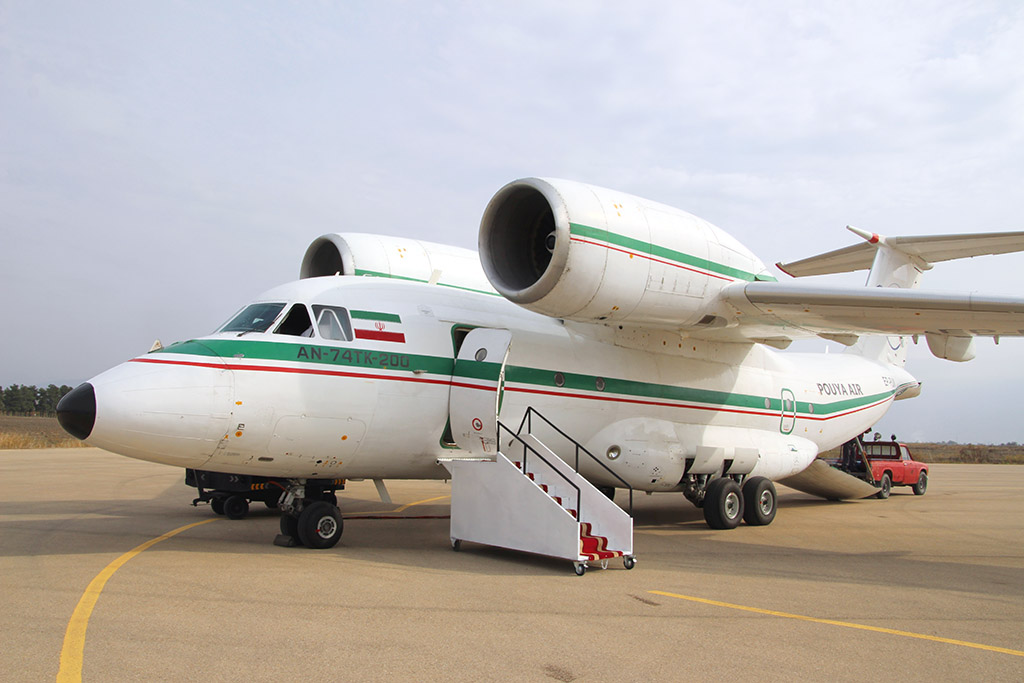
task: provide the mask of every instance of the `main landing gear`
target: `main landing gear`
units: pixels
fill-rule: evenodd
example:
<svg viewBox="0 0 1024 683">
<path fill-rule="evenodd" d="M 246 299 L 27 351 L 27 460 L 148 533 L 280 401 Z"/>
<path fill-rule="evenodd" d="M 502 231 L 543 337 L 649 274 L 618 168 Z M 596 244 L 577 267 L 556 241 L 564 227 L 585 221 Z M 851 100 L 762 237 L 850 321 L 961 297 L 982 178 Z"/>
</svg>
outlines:
<svg viewBox="0 0 1024 683">
<path fill-rule="evenodd" d="M 711 478 L 706 475 L 697 475 L 692 478 L 684 492 L 688 499 L 703 510 L 706 523 L 713 529 L 734 529 L 742 520 L 752 526 L 761 526 L 770 524 L 774 520 L 777 509 L 777 494 L 773 483 L 768 479 L 758 476 L 748 478 L 741 483 L 730 476 Z"/>
<path fill-rule="evenodd" d="M 334 492 L 316 487 L 313 483 L 300 480 L 294 480 L 289 482 L 281 502 L 280 534 L 274 540 L 275 545 L 290 547 L 301 545 L 314 549 L 324 549 L 332 547 L 338 543 L 343 532 L 343 522 Z"/>
</svg>

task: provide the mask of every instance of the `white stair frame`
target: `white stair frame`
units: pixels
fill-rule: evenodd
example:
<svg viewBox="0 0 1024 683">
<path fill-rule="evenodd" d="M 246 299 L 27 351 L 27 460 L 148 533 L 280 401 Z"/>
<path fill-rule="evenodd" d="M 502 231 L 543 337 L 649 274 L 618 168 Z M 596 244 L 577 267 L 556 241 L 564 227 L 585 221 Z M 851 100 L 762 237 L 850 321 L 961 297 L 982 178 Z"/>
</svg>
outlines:
<svg viewBox="0 0 1024 683">
<path fill-rule="evenodd" d="M 522 440 L 542 455 L 548 462 L 542 462 L 543 467 L 552 467 L 558 470 L 565 478 L 579 486 L 581 507 L 579 521 L 591 523 L 592 534 L 608 538 L 607 550 L 620 551 L 627 556 L 633 556 L 633 521 L 629 514 L 621 508 L 543 444 L 538 438 L 528 433 L 519 435 Z M 563 497 L 563 507 L 576 508 L 575 491 L 570 488 L 571 494 L 565 493 L 565 481 L 556 476 L 544 477 L 550 490 Z M 527 460 L 531 470 L 534 466 L 532 461 L 540 459 Z"/>
<path fill-rule="evenodd" d="M 591 523 L 591 534 L 608 538 L 607 549 L 632 558 L 632 518 L 532 435 L 523 434 L 519 437 L 535 451 L 526 455 L 527 471 L 535 474 L 533 480 L 500 451 L 494 460 L 480 459 L 443 458 L 438 461 L 452 473 L 452 494 L 450 535 L 453 543 L 467 541 L 586 563 L 590 557 L 581 554 L 581 522 Z M 578 519 L 568 510 L 577 510 L 577 491 L 568 482 L 579 486 L 579 505 L 583 517 Z M 562 505 L 558 504 L 552 496 L 562 497 Z M 514 453 L 516 460 L 521 463 L 524 458 Z M 540 483 L 548 485 L 548 493 L 541 488 Z"/>
</svg>

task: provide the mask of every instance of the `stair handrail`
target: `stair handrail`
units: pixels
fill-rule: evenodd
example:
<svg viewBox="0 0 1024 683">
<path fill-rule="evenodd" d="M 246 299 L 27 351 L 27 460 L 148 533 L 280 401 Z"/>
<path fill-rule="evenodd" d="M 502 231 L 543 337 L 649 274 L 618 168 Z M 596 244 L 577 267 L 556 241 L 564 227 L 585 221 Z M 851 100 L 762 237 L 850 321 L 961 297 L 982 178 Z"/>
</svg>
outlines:
<svg viewBox="0 0 1024 683">
<path fill-rule="evenodd" d="M 528 406 L 519 427 L 517 434 L 522 432 L 525 424 L 528 434 L 532 434 L 532 415 L 535 414 L 553 429 L 575 446 L 575 462 L 574 469 L 579 475 L 579 460 L 580 450 L 622 484 L 624 488 L 629 489 L 629 516 L 633 517 L 633 500 L 634 488 L 619 475 L 572 437 L 565 432 L 532 406 Z"/>
<path fill-rule="evenodd" d="M 579 486 L 570 479 L 553 465 L 538 451 L 521 438 L 518 433 L 513 432 L 499 420 L 497 423 L 497 435 L 500 451 L 501 437 L 502 430 L 508 433 L 514 440 L 519 442 L 523 447 L 522 471 L 525 476 L 527 473 L 527 452 L 532 453 L 547 465 L 549 469 L 553 471 L 575 490 L 576 494 L 576 521 L 582 520 L 581 499 L 581 492 Z"/>
</svg>

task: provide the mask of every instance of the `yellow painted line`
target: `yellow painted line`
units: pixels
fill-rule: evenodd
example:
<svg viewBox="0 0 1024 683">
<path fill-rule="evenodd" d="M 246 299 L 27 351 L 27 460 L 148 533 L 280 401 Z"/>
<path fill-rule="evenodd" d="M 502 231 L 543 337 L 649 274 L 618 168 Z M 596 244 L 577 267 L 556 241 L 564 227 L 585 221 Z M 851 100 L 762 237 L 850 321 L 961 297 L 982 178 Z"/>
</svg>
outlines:
<svg viewBox="0 0 1024 683">
<path fill-rule="evenodd" d="M 450 498 L 450 495 L 443 495 L 407 504 L 400 507 L 391 512 L 397 513 L 405 510 L 410 507 L 414 506 L 428 503 L 442 500 Z"/>
<path fill-rule="evenodd" d="M 401 512 L 411 507 L 450 498 L 450 494 L 414 502 L 404 505 L 392 510 L 355 511 L 344 511 L 342 516 L 367 515 L 372 515 L 393 514 Z"/>
<path fill-rule="evenodd" d="M 1024 657 L 1024 651 L 1005 648 L 899 630 L 807 616 L 734 604 L 696 597 L 654 590 L 650 590 L 649 593 L 694 602 L 744 611 L 804 621 L 831 625 L 924 640 L 931 641 L 1018 656 Z"/>
<path fill-rule="evenodd" d="M 148 541 L 125 553 L 110 563 L 90 582 L 72 614 L 66 631 L 60 658 L 60 667 L 56 680 L 61 682 L 81 682 L 85 637 L 89 619 L 102 590 L 109 579 L 123 565 L 137 555 L 156 544 L 189 529 L 215 521 L 215 518 L 186 525 Z"/>
</svg>

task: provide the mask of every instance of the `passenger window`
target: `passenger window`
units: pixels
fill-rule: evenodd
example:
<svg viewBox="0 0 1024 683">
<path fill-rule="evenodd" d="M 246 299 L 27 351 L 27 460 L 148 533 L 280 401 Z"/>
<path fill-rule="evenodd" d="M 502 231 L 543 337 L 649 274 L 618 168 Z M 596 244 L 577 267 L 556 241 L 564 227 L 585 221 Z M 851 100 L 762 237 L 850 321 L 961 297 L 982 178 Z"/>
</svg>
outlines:
<svg viewBox="0 0 1024 683">
<path fill-rule="evenodd" d="M 321 337 L 325 339 L 340 341 L 351 341 L 353 337 L 350 316 L 346 308 L 321 305 L 312 305 L 317 324 L 317 328 Z"/>
<path fill-rule="evenodd" d="M 284 308 L 285 303 L 255 303 L 247 306 L 217 331 L 222 332 L 236 332 L 242 334 L 250 332 L 265 332 Z"/>
<path fill-rule="evenodd" d="M 293 305 L 283 321 L 274 332 L 277 334 L 305 337 L 313 337 L 313 331 L 312 323 L 307 309 L 304 304 L 297 303 Z"/>
</svg>

